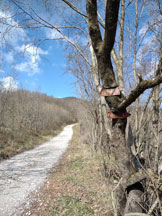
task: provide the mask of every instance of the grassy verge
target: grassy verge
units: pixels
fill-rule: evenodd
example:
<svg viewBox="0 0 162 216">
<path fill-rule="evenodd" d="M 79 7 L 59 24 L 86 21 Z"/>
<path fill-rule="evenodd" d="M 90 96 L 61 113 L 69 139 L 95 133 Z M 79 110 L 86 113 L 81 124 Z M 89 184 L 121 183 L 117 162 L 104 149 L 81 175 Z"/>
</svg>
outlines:
<svg viewBox="0 0 162 216">
<path fill-rule="evenodd" d="M 14 131 L 8 130 L 6 129 L 0 132 L 0 161 L 11 157 L 17 154 L 22 152 L 33 148 L 49 140 L 53 137 L 59 134 L 62 130 L 65 125 L 56 130 L 48 132 L 48 134 L 45 130 L 42 134 L 35 133 L 31 131 Z"/>
<path fill-rule="evenodd" d="M 51 173 L 46 183 L 42 186 L 40 191 L 36 194 L 33 194 L 31 200 L 31 206 L 28 208 L 26 208 L 22 215 L 43 216 L 111 216 L 110 209 L 110 197 L 108 189 L 105 185 L 103 178 L 100 171 L 101 167 L 100 161 L 98 156 L 96 155 L 92 157 L 91 150 L 89 146 L 82 143 L 79 136 L 78 130 L 78 126 L 75 126 L 72 140 L 67 151 L 64 155 L 55 169 Z"/>
</svg>

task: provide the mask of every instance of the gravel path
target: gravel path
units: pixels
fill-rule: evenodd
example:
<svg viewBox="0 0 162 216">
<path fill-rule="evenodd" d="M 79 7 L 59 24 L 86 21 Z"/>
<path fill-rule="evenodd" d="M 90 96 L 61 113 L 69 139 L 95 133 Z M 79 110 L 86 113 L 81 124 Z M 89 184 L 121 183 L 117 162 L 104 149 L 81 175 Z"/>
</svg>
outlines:
<svg viewBox="0 0 162 216">
<path fill-rule="evenodd" d="M 32 150 L 27 151 L 16 156 L 8 160 L 4 161 L 0 163 L 0 216 L 17 216 L 21 215 L 22 209 L 22 202 L 28 204 L 29 200 L 28 199 L 28 195 L 32 192 L 38 190 L 40 186 L 44 181 L 47 177 L 49 170 L 54 166 L 61 156 L 65 151 L 71 138 L 73 133 L 72 129 L 73 125 L 67 125 L 64 129 L 58 136 Z"/>
</svg>

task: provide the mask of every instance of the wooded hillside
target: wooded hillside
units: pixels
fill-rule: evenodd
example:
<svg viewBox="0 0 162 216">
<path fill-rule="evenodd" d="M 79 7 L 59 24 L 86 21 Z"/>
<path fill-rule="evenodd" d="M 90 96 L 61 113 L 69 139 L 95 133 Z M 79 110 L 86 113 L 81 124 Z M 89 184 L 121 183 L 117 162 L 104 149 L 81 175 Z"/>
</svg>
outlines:
<svg viewBox="0 0 162 216">
<path fill-rule="evenodd" d="M 65 125 L 74 123 L 78 121 L 78 113 L 83 111 L 84 108 L 82 104 L 82 100 L 75 98 L 65 98 L 63 99 L 55 98 L 36 92 L 30 92 L 25 90 L 9 91 L 4 91 L 4 90 L 0 92 L 0 160 L 7 158 L 15 154 L 25 150 L 33 147 L 34 145 L 39 144 L 49 138 L 49 136 L 55 135 L 56 131 L 61 129 L 61 127 Z"/>
</svg>

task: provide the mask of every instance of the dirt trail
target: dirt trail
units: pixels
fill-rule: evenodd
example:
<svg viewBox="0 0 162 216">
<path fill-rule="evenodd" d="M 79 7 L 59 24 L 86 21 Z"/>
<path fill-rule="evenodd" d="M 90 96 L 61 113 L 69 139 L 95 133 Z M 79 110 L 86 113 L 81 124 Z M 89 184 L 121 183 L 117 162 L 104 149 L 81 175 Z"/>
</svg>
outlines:
<svg viewBox="0 0 162 216">
<path fill-rule="evenodd" d="M 21 208 L 22 203 L 26 202 L 26 206 L 29 202 L 28 195 L 32 192 L 38 190 L 40 186 L 44 181 L 47 177 L 49 170 L 54 166 L 61 156 L 65 151 L 71 138 L 73 133 L 72 129 L 73 125 L 67 125 L 64 129 L 58 136 L 32 150 L 27 151 L 16 156 L 8 160 L 4 161 L 0 163 L 0 216 L 17 216 L 21 215 L 22 207 Z"/>
</svg>

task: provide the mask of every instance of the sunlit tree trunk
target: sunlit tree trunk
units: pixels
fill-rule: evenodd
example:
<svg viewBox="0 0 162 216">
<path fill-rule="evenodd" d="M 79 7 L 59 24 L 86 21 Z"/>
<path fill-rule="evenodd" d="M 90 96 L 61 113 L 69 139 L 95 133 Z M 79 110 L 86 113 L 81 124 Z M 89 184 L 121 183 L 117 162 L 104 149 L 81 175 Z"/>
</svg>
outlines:
<svg viewBox="0 0 162 216">
<path fill-rule="evenodd" d="M 121 12 L 120 27 L 120 37 L 119 52 L 119 57 L 117 71 L 118 79 L 120 88 L 122 93 L 125 95 L 125 87 L 124 83 L 123 70 L 123 54 L 124 38 L 124 29 L 125 13 L 125 0 L 121 0 Z"/>
<path fill-rule="evenodd" d="M 154 86 L 153 95 L 153 116 L 152 123 L 154 139 L 154 171 L 157 172 L 158 172 L 159 153 L 159 147 L 160 143 L 159 136 L 159 123 L 160 115 L 159 117 L 160 113 L 160 96 L 159 98 L 160 90 L 160 85 L 159 85 L 155 87 Z"/>
</svg>

